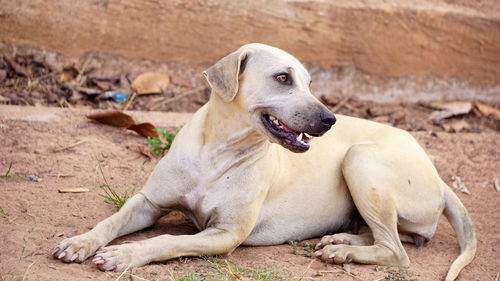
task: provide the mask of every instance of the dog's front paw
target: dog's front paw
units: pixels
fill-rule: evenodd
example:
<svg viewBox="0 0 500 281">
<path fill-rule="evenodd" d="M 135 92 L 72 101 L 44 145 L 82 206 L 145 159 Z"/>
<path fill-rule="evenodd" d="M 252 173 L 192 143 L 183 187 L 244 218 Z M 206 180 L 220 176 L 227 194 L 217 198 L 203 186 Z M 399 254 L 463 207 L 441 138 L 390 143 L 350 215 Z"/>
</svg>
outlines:
<svg viewBox="0 0 500 281">
<path fill-rule="evenodd" d="M 57 259 L 61 260 L 65 262 L 76 262 L 80 263 L 87 259 L 87 258 L 95 253 L 98 248 L 102 246 L 96 240 L 91 238 L 88 233 L 65 239 L 53 248 L 52 253 L 53 257 Z"/>
<path fill-rule="evenodd" d="M 140 266 L 149 262 L 145 255 L 141 254 L 142 250 L 141 246 L 137 243 L 130 243 L 121 245 L 105 247 L 96 252 L 96 256 L 92 261 L 97 265 L 100 270 L 105 271 L 125 271 L 127 268 Z"/>
<path fill-rule="evenodd" d="M 350 263 L 352 260 L 349 249 L 350 246 L 346 245 L 327 245 L 322 248 L 322 249 L 315 252 L 315 256 L 326 262 L 332 262 L 337 264 Z"/>
<path fill-rule="evenodd" d="M 316 244 L 315 249 L 317 249 L 318 250 L 323 248 L 328 245 L 335 244 L 345 244 L 349 245 L 351 244 L 349 240 L 348 239 L 344 239 L 346 238 L 338 235 L 340 234 L 336 234 L 332 235 L 327 235 L 323 236 L 321 240 Z"/>
<path fill-rule="evenodd" d="M 358 246 L 366 246 L 373 245 L 374 241 L 371 232 L 366 232 L 362 234 L 339 233 L 332 235 L 326 235 L 317 243 L 316 248 L 317 250 L 321 249 L 327 245 L 331 245 L 331 244 L 335 245 L 340 244 Z"/>
</svg>

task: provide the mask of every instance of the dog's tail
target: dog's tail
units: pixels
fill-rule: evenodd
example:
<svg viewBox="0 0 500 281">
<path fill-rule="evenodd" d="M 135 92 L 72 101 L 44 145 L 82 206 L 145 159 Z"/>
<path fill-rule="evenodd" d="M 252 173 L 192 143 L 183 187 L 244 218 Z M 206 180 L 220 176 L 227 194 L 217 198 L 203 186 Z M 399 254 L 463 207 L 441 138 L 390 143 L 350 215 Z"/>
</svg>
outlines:
<svg viewBox="0 0 500 281">
<path fill-rule="evenodd" d="M 466 209 L 456 194 L 452 191 L 450 187 L 443 183 L 445 186 L 444 190 L 445 206 L 444 213 L 455 231 L 460 247 L 460 254 L 456 260 L 452 264 L 445 279 L 447 281 L 453 281 L 464 267 L 471 263 L 474 258 L 477 246 L 476 236 L 473 224 Z"/>
</svg>

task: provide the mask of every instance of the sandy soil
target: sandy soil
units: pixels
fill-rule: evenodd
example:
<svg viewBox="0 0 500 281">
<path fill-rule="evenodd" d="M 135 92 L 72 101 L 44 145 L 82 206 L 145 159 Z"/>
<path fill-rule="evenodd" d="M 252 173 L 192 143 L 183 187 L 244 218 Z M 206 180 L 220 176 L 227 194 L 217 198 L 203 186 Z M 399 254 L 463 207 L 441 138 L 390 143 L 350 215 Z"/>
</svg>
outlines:
<svg viewBox="0 0 500 281">
<path fill-rule="evenodd" d="M 178 277 L 196 271 L 202 280 L 214 275 L 217 280 L 232 280 L 222 258 L 208 259 L 191 258 L 174 260 L 140 267 L 124 274 L 100 272 L 90 261 L 79 264 L 66 264 L 53 259 L 49 254 L 50 249 L 64 237 L 88 231 L 98 222 L 116 211 L 104 203 L 99 186 L 105 182 L 97 169 L 100 164 L 108 182 L 120 192 L 129 191 L 135 186 L 139 188 L 159 159 L 149 160 L 134 149 L 135 145 L 146 146 L 146 140 L 133 133 L 92 122 L 84 117 L 90 110 L 24 107 L 0 105 L 0 174 L 4 174 L 12 161 L 11 178 L 0 178 L 0 234 L 3 240 L 0 246 L 0 280 L 117 280 L 171 280 L 173 275 Z M 453 134 L 442 132 L 432 135 L 425 131 L 411 132 L 431 156 L 444 180 L 451 185 L 451 175 L 460 176 L 470 191 L 470 196 L 460 192 L 459 196 L 467 208 L 476 226 L 478 245 L 477 256 L 473 263 L 463 270 L 458 280 L 495 280 L 500 272 L 500 227 L 500 193 L 494 190 L 493 178 L 500 175 L 500 139 L 498 131 L 487 130 L 481 133 L 465 133 Z M 289 280 L 358 280 L 388 280 L 391 273 L 400 270 L 395 268 L 353 264 L 347 267 L 325 264 L 316 259 L 299 255 L 310 253 L 309 249 L 298 246 L 298 254 L 294 254 L 293 248 L 290 244 L 266 247 L 238 247 L 227 259 L 233 269 L 245 280 L 256 279 L 257 270 L 269 275 L 268 280 Z M 405 280 L 440 280 L 459 253 L 458 245 L 453 231 L 446 219 L 442 218 L 434 238 L 420 250 L 411 245 L 405 245 L 412 264 L 406 271 L 398 271 Z M 173 213 L 161 219 L 154 227 L 116 240 L 113 244 L 142 239 L 165 233 L 176 234 L 196 233 L 194 226 L 180 213 Z M 133 116 L 142 121 L 148 121 L 166 130 L 179 126 L 189 118 L 189 114 L 149 112 L 133 112 Z M 58 188 L 87 187 L 89 192 L 78 194 L 58 194 Z M 30 174 L 40 178 L 40 182 L 27 180 Z M 80 145 L 59 151 L 54 151 L 76 143 Z M 319 239 L 311 239 L 307 243 L 315 243 Z"/>
</svg>

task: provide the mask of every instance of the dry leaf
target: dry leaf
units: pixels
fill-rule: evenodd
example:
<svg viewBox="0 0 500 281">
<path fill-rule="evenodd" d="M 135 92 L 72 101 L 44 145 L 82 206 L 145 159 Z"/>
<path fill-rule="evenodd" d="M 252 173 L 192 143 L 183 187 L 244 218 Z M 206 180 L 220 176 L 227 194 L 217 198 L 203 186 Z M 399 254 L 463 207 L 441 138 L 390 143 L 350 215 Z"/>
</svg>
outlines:
<svg viewBox="0 0 500 281">
<path fill-rule="evenodd" d="M 88 115 L 87 114 L 87 118 L 106 124 L 114 126 L 128 129 L 134 131 L 140 135 L 146 137 L 154 137 L 158 138 L 159 136 L 154 131 L 155 127 L 150 123 L 144 123 L 136 124 L 132 117 L 122 112 L 118 111 L 113 111 L 109 112 L 99 113 Z"/>
<path fill-rule="evenodd" d="M 450 117 L 469 113 L 472 109 L 472 103 L 468 102 L 457 101 L 453 102 L 449 102 L 438 105 L 434 104 L 430 105 L 441 110 L 432 112 L 429 117 L 432 121 L 436 122 L 440 122 L 442 120 Z"/>
<path fill-rule="evenodd" d="M 147 72 L 140 75 L 133 81 L 131 86 L 134 91 L 139 95 L 148 94 L 158 94 L 162 93 L 163 89 L 166 89 L 170 83 L 170 79 L 169 75 L 163 73 L 155 72 Z"/>
<path fill-rule="evenodd" d="M 58 192 L 61 193 L 82 193 L 89 192 L 89 189 L 85 188 L 68 188 L 64 189 L 59 189 Z"/>
<path fill-rule="evenodd" d="M 321 94 L 320 99 L 323 103 L 327 105 L 334 106 L 338 104 L 342 101 L 342 98 L 337 96 L 326 95 L 322 95 Z"/>
<path fill-rule="evenodd" d="M 191 89 L 192 87 L 191 83 L 186 80 L 180 76 L 175 74 L 171 74 L 170 78 L 172 83 L 176 85 L 183 86 L 187 88 Z"/>
<path fill-rule="evenodd" d="M 497 192 L 500 192 L 500 179 L 499 177 L 495 177 L 493 181 L 494 186 Z"/>
<path fill-rule="evenodd" d="M 18 75 L 22 75 L 27 77 L 32 75 L 32 73 L 31 69 L 24 67 L 19 64 L 13 59 L 7 58 L 9 57 L 3 56 L 4 60 Z"/>
<path fill-rule="evenodd" d="M 128 129 L 132 130 L 139 134 L 140 135 L 145 137 L 149 137 L 154 138 L 154 137 L 159 138 L 158 134 L 152 129 L 156 128 L 150 123 L 141 123 L 139 124 L 130 126 Z"/>
<path fill-rule="evenodd" d="M 500 110 L 496 108 L 484 104 L 478 103 L 477 102 L 476 106 L 481 113 L 486 116 L 492 116 L 495 118 L 500 120 Z"/>
<path fill-rule="evenodd" d="M 470 126 L 468 122 L 462 119 L 463 120 L 453 121 L 455 122 L 446 123 L 441 125 L 444 129 L 444 130 L 448 132 L 452 132 L 457 133 L 461 131 L 470 129 Z"/>
<path fill-rule="evenodd" d="M 465 193 L 470 195 L 471 194 L 469 190 L 466 188 L 465 184 L 464 184 L 459 176 L 452 176 L 451 178 L 453 182 L 452 185 L 456 192 L 460 192 Z"/>
<path fill-rule="evenodd" d="M 106 112 L 87 115 L 87 118 L 97 121 L 101 123 L 110 125 L 123 128 L 128 128 L 133 125 L 135 124 L 135 123 L 132 117 L 119 111 L 113 111 L 109 112 Z"/>
</svg>

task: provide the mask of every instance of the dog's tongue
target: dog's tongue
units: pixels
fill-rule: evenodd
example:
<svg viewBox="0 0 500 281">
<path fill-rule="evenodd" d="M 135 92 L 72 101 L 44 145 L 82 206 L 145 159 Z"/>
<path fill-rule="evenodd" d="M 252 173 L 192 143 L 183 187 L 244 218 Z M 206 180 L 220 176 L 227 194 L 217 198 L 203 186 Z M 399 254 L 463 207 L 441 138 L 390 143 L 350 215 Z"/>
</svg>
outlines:
<svg viewBox="0 0 500 281">
<path fill-rule="evenodd" d="M 281 126 L 283 127 L 281 128 L 285 131 L 293 134 L 293 138 L 297 139 L 299 136 L 300 135 L 296 132 L 287 127 L 283 122 L 279 121 Z M 302 140 L 308 143 L 309 139 L 306 135 L 301 133 L 301 140 Z"/>
<path fill-rule="evenodd" d="M 296 138 L 298 136 L 298 134 L 286 126 L 283 122 L 279 121 L 280 125 L 281 125 L 283 130 L 289 132 L 293 133 Z"/>
</svg>

